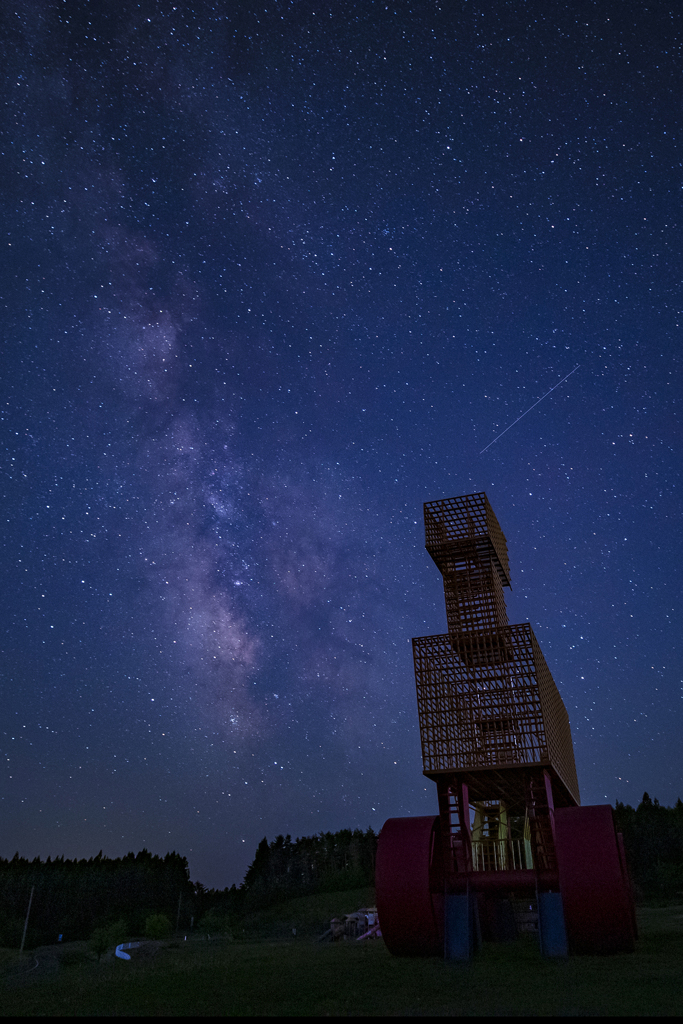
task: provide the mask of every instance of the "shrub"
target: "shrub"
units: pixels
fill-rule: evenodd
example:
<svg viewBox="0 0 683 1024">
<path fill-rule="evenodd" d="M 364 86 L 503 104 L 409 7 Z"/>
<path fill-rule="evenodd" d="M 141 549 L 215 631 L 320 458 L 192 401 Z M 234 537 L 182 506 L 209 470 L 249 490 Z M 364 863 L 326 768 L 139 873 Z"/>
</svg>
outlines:
<svg viewBox="0 0 683 1024">
<path fill-rule="evenodd" d="M 154 914 L 147 917 L 145 928 L 145 936 L 151 939 L 162 940 L 169 938 L 172 930 L 171 923 L 166 915 L 160 914 Z"/>
<path fill-rule="evenodd" d="M 96 953 L 99 962 L 103 953 L 108 949 L 117 945 L 125 941 L 128 933 L 128 928 L 127 923 L 123 920 L 119 920 L 107 926 L 96 928 L 92 933 L 89 944 L 92 951 Z"/>
<path fill-rule="evenodd" d="M 126 920 L 121 919 L 108 926 L 107 930 L 109 934 L 111 945 L 115 946 L 124 942 L 128 938 L 129 930 Z"/>
<path fill-rule="evenodd" d="M 109 932 L 107 928 L 96 928 L 92 934 L 89 943 L 90 948 L 97 956 L 98 963 L 103 953 L 105 953 L 111 944 Z"/>
<path fill-rule="evenodd" d="M 204 916 L 201 920 L 199 927 L 200 931 L 210 934 L 220 934 L 232 938 L 232 933 L 230 917 L 216 908 L 212 908 Z"/>
</svg>

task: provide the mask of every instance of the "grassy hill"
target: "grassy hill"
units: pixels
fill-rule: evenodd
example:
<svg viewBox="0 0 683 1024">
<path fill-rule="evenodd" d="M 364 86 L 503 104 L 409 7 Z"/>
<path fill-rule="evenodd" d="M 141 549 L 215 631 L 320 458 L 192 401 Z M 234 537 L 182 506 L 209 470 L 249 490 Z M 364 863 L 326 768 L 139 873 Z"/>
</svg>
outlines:
<svg viewBox="0 0 683 1024">
<path fill-rule="evenodd" d="M 97 963 L 72 949 L 62 965 L 56 959 L 59 948 L 36 949 L 19 961 L 15 951 L 0 960 L 0 998 L 4 1015 L 195 1016 L 230 1015 L 302 1016 L 349 1015 L 569 1015 L 680 1016 L 683 1006 L 683 906 L 639 909 L 641 936 L 635 953 L 609 957 L 576 957 L 561 961 L 542 960 L 535 942 L 522 940 L 509 945 L 489 945 L 468 965 L 447 965 L 438 959 L 401 959 L 390 957 L 382 941 L 318 943 L 309 937 L 212 942 L 196 940 L 160 946 L 155 956 L 126 963 L 110 956 Z M 356 907 L 347 891 L 327 904 L 293 900 L 282 917 L 259 919 L 261 929 L 288 927 L 293 919 L 315 926 L 318 916 Z"/>
</svg>

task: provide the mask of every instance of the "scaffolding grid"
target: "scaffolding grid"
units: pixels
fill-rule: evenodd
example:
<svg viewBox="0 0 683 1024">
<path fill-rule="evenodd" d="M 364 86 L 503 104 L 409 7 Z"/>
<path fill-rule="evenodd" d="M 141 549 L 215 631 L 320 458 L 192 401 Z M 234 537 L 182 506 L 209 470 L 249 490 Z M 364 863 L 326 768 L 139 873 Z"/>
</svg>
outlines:
<svg viewBox="0 0 683 1024">
<path fill-rule="evenodd" d="M 462 562 L 472 548 L 472 542 L 481 555 L 491 558 L 498 572 L 503 586 L 510 586 L 510 573 L 506 539 L 484 492 L 428 502 L 424 503 L 425 535 L 426 548 L 441 571 L 452 572 L 462 567 Z"/>
<path fill-rule="evenodd" d="M 452 633 L 471 632 L 486 629 L 498 629 L 509 624 L 501 581 L 490 553 L 481 556 L 471 543 L 471 549 L 463 559 L 462 568 L 450 571 L 450 565 L 442 570 L 448 629 Z"/>
<path fill-rule="evenodd" d="M 530 626 L 526 623 L 504 627 L 494 632 L 484 631 L 414 638 L 413 647 L 424 769 L 425 773 L 525 766 L 551 766 L 575 800 L 579 800 L 578 787 L 568 715 Z"/>
</svg>

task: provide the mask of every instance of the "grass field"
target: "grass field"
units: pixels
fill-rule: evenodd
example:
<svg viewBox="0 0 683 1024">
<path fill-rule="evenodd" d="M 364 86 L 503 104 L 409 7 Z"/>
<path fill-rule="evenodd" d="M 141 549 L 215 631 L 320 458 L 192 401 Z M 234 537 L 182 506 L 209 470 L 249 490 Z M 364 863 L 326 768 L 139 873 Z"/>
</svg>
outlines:
<svg viewBox="0 0 683 1024">
<path fill-rule="evenodd" d="M 3 1015 L 298 1015 L 680 1015 L 683 1011 L 683 906 L 639 910 L 641 937 L 635 954 L 610 957 L 576 957 L 563 961 L 542 960 L 532 939 L 509 945 L 489 945 L 468 965 L 446 965 L 438 959 L 411 960 L 391 958 L 381 941 L 322 944 L 299 932 L 314 924 L 321 910 L 318 896 L 286 905 L 269 922 L 265 914 L 258 923 L 258 931 L 289 929 L 289 939 L 241 939 L 213 942 L 194 940 L 160 948 L 151 959 L 128 963 L 109 957 L 98 964 L 86 958 L 84 945 L 61 950 L 68 962 L 59 964 L 49 951 L 34 951 L 19 961 L 17 954 L 7 951 L 0 959 L 0 973 L 6 975 L 0 992 Z M 326 894 L 324 910 L 340 914 L 368 901 L 363 893 Z M 33 975 L 12 973 L 37 961 L 47 969 L 35 969 Z M 297 927 L 297 938 L 291 937 L 291 927 Z"/>
</svg>

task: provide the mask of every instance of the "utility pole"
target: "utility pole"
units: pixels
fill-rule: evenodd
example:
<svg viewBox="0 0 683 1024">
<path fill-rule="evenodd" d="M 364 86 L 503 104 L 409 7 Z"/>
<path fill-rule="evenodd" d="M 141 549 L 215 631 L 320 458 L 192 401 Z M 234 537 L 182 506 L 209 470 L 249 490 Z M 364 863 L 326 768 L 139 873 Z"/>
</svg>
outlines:
<svg viewBox="0 0 683 1024">
<path fill-rule="evenodd" d="M 181 908 L 182 890 L 179 895 L 179 896 L 176 925 L 176 932 L 178 932 L 179 926 L 180 910 Z"/>
<path fill-rule="evenodd" d="M 30 897 L 26 915 L 22 938 L 20 952 L 23 952 L 27 930 L 29 918 L 35 886 L 34 884 L 31 889 Z"/>
</svg>

